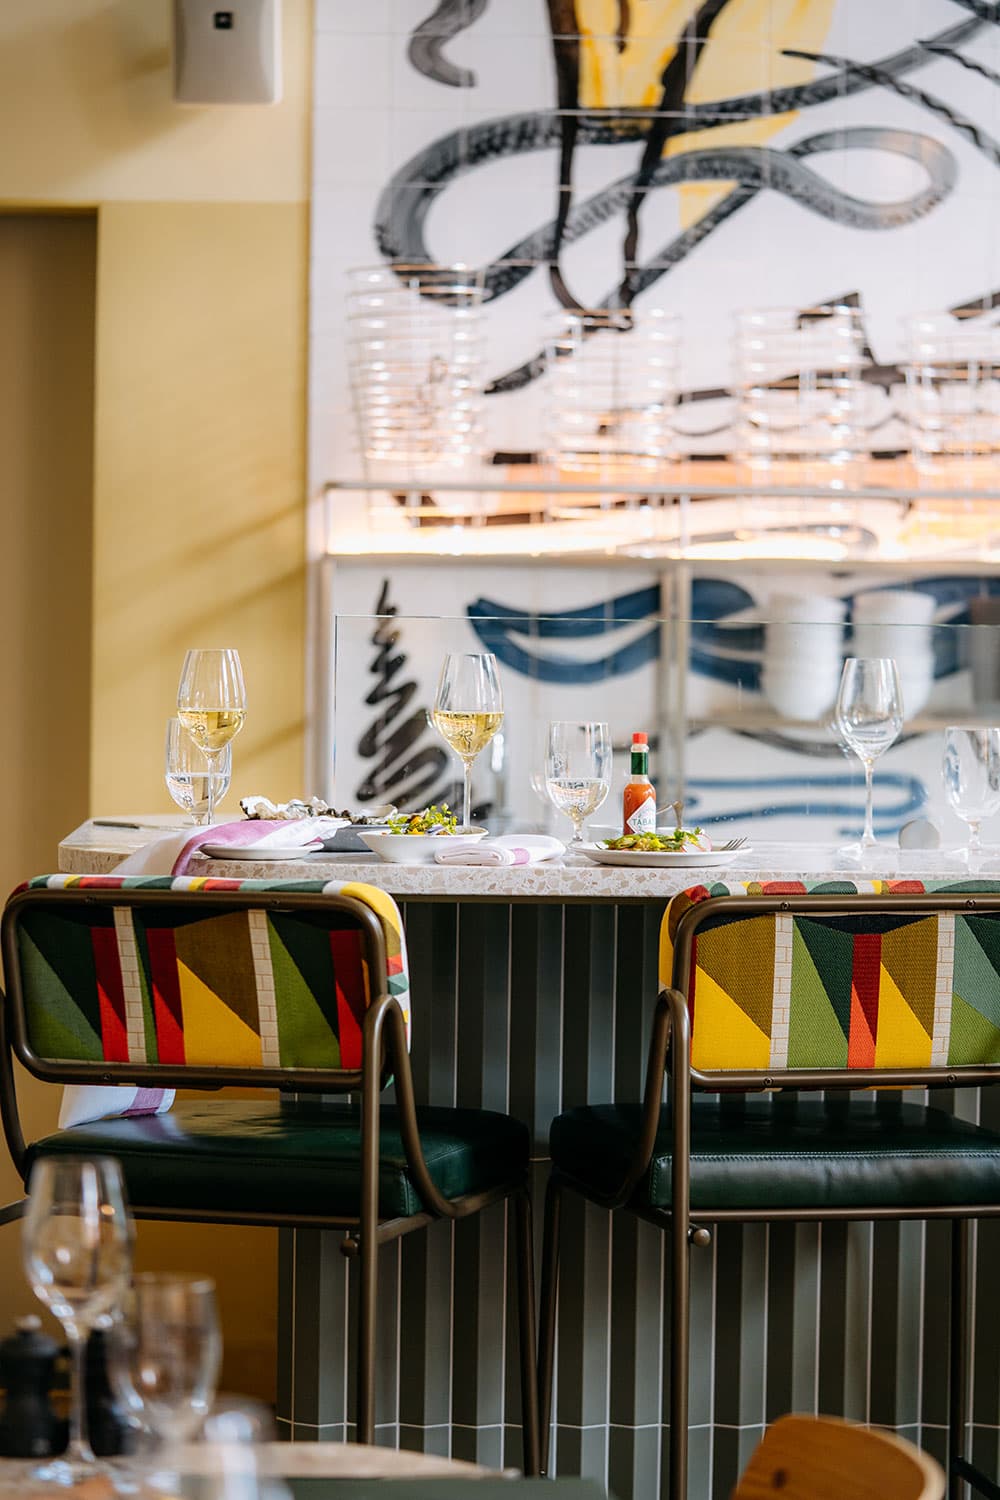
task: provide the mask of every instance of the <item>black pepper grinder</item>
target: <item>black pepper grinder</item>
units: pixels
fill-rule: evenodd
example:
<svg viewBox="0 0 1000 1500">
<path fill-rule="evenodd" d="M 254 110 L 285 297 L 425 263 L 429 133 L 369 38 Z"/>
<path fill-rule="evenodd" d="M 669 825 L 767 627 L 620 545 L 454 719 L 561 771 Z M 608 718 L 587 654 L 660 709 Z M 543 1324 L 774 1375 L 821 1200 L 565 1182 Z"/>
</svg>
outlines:
<svg viewBox="0 0 1000 1500">
<path fill-rule="evenodd" d="M 43 1332 L 40 1317 L 29 1315 L 18 1320 L 13 1334 L 0 1342 L 0 1383 L 6 1391 L 6 1399 L 0 1419 L 0 1454 L 6 1457 L 46 1457 L 64 1450 L 67 1443 L 67 1424 L 56 1416 L 49 1396 L 55 1382 L 55 1366 L 64 1353 L 56 1341 Z"/>
<path fill-rule="evenodd" d="M 85 1362 L 85 1389 L 89 1442 L 97 1457 L 113 1457 L 130 1451 L 133 1443 L 134 1431 L 127 1417 L 117 1402 L 110 1383 L 108 1369 L 108 1344 L 106 1331 L 99 1328 L 92 1331 L 88 1339 Z"/>
</svg>

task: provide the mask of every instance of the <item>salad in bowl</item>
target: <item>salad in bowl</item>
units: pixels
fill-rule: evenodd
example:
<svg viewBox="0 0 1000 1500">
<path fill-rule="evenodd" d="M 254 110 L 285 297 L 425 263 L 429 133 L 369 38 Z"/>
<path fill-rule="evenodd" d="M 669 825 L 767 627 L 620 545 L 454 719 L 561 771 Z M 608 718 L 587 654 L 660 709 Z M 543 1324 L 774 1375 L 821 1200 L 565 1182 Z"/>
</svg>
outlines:
<svg viewBox="0 0 1000 1500">
<path fill-rule="evenodd" d="M 439 839 L 446 838 L 454 846 L 476 842 L 486 836 L 487 828 L 476 828 L 466 831 L 459 830 L 457 817 L 445 803 L 432 805 L 419 812 L 409 813 L 397 813 L 388 818 L 385 830 L 359 831 L 359 837 L 366 846 L 384 860 L 394 863 L 415 864 L 431 861 Z"/>
</svg>

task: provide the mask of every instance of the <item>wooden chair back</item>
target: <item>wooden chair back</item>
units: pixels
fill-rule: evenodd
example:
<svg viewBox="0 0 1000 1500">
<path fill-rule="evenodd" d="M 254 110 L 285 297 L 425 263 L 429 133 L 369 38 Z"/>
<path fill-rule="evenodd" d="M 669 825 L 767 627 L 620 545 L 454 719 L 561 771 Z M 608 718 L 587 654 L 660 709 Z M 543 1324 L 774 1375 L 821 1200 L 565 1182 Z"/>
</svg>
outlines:
<svg viewBox="0 0 1000 1500">
<path fill-rule="evenodd" d="M 944 1500 L 946 1476 L 937 1462 L 908 1441 L 888 1433 L 834 1418 L 791 1415 L 779 1419 L 768 1429 L 731 1496 L 736 1500 L 837 1500 L 933 1500 Z"/>
</svg>

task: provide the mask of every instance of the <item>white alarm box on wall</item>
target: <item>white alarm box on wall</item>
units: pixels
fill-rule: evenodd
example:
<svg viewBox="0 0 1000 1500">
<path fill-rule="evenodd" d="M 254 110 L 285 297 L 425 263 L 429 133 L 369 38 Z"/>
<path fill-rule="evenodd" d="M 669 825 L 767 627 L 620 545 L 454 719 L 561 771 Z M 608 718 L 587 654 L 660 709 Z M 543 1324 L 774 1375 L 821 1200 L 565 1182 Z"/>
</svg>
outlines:
<svg viewBox="0 0 1000 1500">
<path fill-rule="evenodd" d="M 282 97 L 281 77 L 280 0 L 229 0 L 228 4 L 212 0 L 173 0 L 174 26 L 174 99 L 184 104 L 269 104 L 278 102 Z"/>
</svg>

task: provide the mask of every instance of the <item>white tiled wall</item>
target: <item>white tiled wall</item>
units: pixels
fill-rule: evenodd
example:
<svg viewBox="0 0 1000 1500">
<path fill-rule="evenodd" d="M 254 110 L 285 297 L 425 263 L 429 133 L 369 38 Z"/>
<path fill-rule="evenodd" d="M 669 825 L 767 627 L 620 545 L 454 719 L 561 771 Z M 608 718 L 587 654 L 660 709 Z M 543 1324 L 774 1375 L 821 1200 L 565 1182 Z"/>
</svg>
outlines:
<svg viewBox="0 0 1000 1500">
<path fill-rule="evenodd" d="M 732 0 L 714 22 L 686 90 L 686 102 L 722 100 L 790 79 L 782 51 L 812 33 L 811 50 L 893 70 L 902 93 L 885 78 L 853 92 L 841 82 L 833 99 L 780 115 L 767 126 L 713 128 L 711 119 L 684 149 L 754 142 L 785 154 L 806 138 L 831 132 L 826 149 L 805 159 L 817 181 L 842 195 L 833 216 L 775 189 L 761 191 L 639 297 L 637 307 L 660 305 L 681 313 L 686 331 L 682 382 L 688 390 L 727 386 L 731 317 L 735 308 L 789 303 L 804 306 L 852 291 L 861 294 L 875 357 L 889 363 L 901 352 L 901 320 L 909 312 L 946 308 L 1000 289 L 997 206 L 1000 183 L 1000 85 L 1000 29 L 970 0 Z M 472 88 L 451 87 L 419 73 L 407 57 L 410 35 L 437 10 L 433 0 L 316 0 L 312 286 L 311 475 L 314 483 L 360 470 L 346 389 L 342 315 L 346 268 L 380 259 L 374 229 L 380 196 L 422 148 L 456 131 L 462 157 L 470 126 L 515 114 L 553 111 L 556 102 L 553 42 L 545 0 L 488 0 L 483 13 L 443 45 L 444 56 L 476 75 Z M 452 179 L 431 205 L 426 222 L 427 252 L 440 261 L 487 265 L 552 217 L 557 199 L 558 152 L 551 148 L 474 164 Z M 543 316 L 557 305 L 543 264 L 489 308 L 490 374 L 496 376 L 538 352 Z M 623 219 L 621 214 L 561 250 L 560 267 L 578 298 L 599 302 L 622 277 Z M 927 183 L 926 165 L 900 154 L 898 131 L 910 134 L 947 164 L 948 181 L 939 202 L 913 221 L 875 229 L 853 227 L 845 194 L 866 204 L 905 204 Z M 528 451 L 538 444 L 538 382 L 523 391 L 488 400 L 491 445 Z M 574 203 L 637 170 L 640 143 L 578 146 L 573 166 Z M 642 212 L 639 263 L 658 259 L 694 211 L 674 186 L 653 190 Z M 680 0 L 632 0 L 633 25 L 659 15 L 667 45 L 698 7 Z M 616 0 L 576 0 L 577 21 L 585 35 L 616 25 Z M 942 39 L 969 63 L 923 51 L 917 66 L 900 70 L 900 62 L 921 40 Z M 800 61 L 792 81 L 820 80 L 835 71 L 830 64 Z M 606 70 L 621 77 L 631 55 L 605 51 Z M 864 143 L 836 137 L 841 129 L 877 131 Z M 459 14 L 472 15 L 470 0 L 455 0 Z"/>
</svg>

